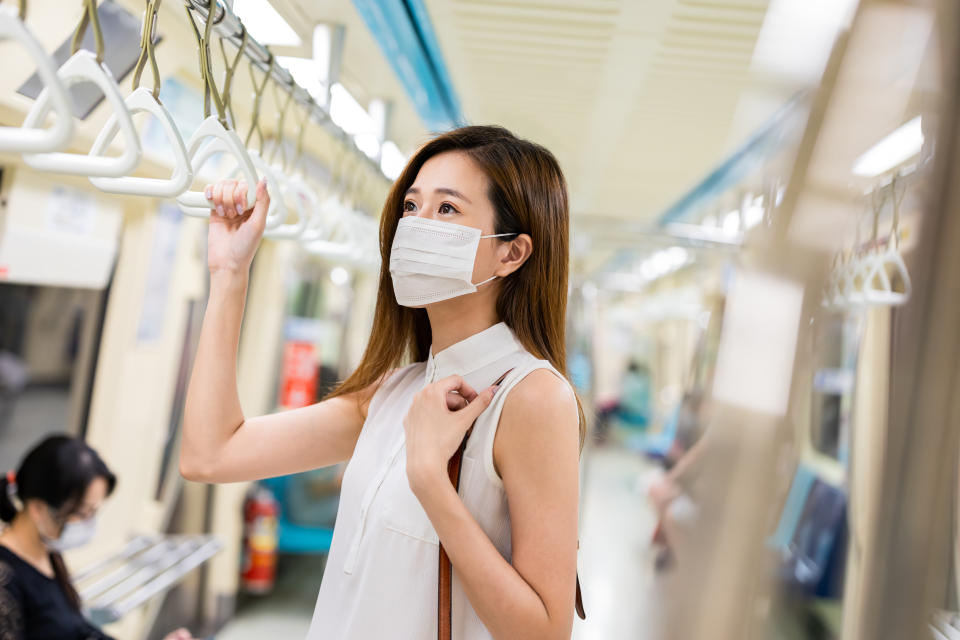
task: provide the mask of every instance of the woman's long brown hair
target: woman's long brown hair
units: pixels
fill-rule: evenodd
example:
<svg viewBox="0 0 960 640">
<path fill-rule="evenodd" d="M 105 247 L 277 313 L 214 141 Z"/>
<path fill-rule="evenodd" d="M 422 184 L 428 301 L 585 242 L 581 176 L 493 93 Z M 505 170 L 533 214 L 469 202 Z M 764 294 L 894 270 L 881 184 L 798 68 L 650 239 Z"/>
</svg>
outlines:
<svg viewBox="0 0 960 640">
<path fill-rule="evenodd" d="M 521 267 L 503 279 L 496 306 L 499 318 L 511 328 L 523 346 L 535 357 L 545 360 L 566 376 L 565 316 L 567 304 L 569 249 L 569 206 L 565 179 L 556 158 L 544 147 L 519 138 L 500 126 L 468 126 L 451 131 L 434 138 L 415 153 L 389 191 L 380 220 L 381 273 L 371 335 L 360 363 L 354 372 L 327 397 L 333 397 L 363 390 L 377 383 L 391 370 L 407 362 L 427 360 L 432 338 L 430 324 L 425 310 L 403 307 L 396 302 L 389 267 L 390 252 L 406 193 L 427 160 L 441 153 L 459 151 L 472 158 L 488 178 L 490 199 L 495 209 L 495 233 L 527 233 L 533 241 L 533 253 Z M 578 399 L 581 449 L 585 438 L 585 419 Z"/>
</svg>

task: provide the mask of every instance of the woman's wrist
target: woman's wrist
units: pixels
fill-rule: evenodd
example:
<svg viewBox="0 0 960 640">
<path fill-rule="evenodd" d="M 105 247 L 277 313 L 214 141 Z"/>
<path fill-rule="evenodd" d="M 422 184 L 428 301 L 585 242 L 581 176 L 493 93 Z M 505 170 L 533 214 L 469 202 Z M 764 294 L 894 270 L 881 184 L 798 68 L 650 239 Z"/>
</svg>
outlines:
<svg viewBox="0 0 960 640">
<path fill-rule="evenodd" d="M 249 268 L 227 267 L 210 268 L 210 276 L 211 288 L 217 287 L 229 290 L 234 289 L 246 289 L 249 278 Z"/>
<path fill-rule="evenodd" d="M 422 500 L 438 490 L 442 491 L 448 487 L 453 488 L 445 468 L 420 466 L 408 469 L 408 481 L 412 491 L 416 496 Z"/>
</svg>

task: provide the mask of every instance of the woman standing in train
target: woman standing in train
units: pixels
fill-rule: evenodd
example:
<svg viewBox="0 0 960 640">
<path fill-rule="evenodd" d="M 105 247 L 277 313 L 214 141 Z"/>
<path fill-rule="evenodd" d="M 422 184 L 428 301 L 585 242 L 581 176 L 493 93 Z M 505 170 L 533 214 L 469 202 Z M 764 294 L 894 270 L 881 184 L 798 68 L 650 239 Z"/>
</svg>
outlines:
<svg viewBox="0 0 960 640">
<path fill-rule="evenodd" d="M 89 623 L 82 614 L 80 598 L 71 581 L 61 552 L 89 543 L 94 535 L 97 510 L 116 485 L 116 478 L 96 452 L 81 440 L 63 434 L 45 438 L 25 456 L 18 470 L 8 472 L 0 481 L 0 520 L 7 524 L 0 532 L 0 640 L 111 640 L 108 636 Z M 166 635 L 165 640 L 191 640 L 191 634 L 183 628 Z"/>
<path fill-rule="evenodd" d="M 244 417 L 236 386 L 236 357 L 250 264 L 263 231 L 269 196 L 261 182 L 253 210 L 243 211 L 245 184 L 226 180 L 207 187 L 213 206 L 208 243 L 210 294 L 187 399 L 180 465 L 185 478 L 210 482 L 233 482 L 299 472 L 348 460 L 333 540 L 308 638 L 428 638 L 437 636 L 438 543 L 453 563 L 452 629 L 455 639 L 571 637 L 576 573 L 579 456 L 584 424 L 578 401 L 564 375 L 569 222 L 567 188 L 560 168 L 552 153 L 499 127 L 464 127 L 438 136 L 417 151 L 391 189 L 381 214 L 381 271 L 372 333 L 359 367 L 323 401 L 310 407 L 267 416 Z M 447 465 L 470 428 L 458 492 L 447 477 Z"/>
</svg>

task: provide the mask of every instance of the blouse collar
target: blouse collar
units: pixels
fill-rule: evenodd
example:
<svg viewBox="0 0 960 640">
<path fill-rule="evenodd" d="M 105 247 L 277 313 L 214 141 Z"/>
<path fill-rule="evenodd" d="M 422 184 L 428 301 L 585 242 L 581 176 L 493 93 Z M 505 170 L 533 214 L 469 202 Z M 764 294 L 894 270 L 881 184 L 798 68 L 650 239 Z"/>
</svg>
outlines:
<svg viewBox="0 0 960 640">
<path fill-rule="evenodd" d="M 503 321 L 433 354 L 432 346 L 427 361 L 426 372 L 427 382 L 434 381 L 452 375 L 468 375 L 484 367 L 509 354 L 524 349 L 513 332 Z"/>
</svg>

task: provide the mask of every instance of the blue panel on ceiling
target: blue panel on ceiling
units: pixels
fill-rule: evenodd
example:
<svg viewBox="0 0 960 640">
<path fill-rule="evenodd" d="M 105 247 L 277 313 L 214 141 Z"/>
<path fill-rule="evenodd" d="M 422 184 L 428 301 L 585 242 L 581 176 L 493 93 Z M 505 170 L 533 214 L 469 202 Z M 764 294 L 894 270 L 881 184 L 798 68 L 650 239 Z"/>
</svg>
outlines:
<svg viewBox="0 0 960 640">
<path fill-rule="evenodd" d="M 443 131 L 459 125 L 464 121 L 458 103 L 427 13 L 420 0 L 354 0 L 354 4 L 406 90 L 421 118 L 429 129 L 436 131 Z"/>
<path fill-rule="evenodd" d="M 428 13 L 422 0 L 404 0 L 416 26 L 422 42 L 430 59 L 439 83 L 445 91 L 451 112 L 455 114 L 457 123 L 462 125 L 463 119 L 456 93 L 450 76 L 448 72 Z"/>
<path fill-rule="evenodd" d="M 669 207 L 661 216 L 659 221 L 661 225 L 682 221 L 697 210 L 699 206 L 717 197 L 738 183 L 769 160 L 770 155 L 780 149 L 784 137 L 791 128 L 797 126 L 797 118 L 805 115 L 807 95 L 801 92 L 778 111 L 769 122 L 748 139 L 748 141 L 735 151 L 691 190 Z"/>
</svg>

